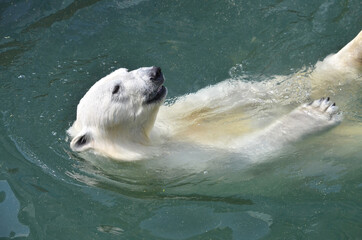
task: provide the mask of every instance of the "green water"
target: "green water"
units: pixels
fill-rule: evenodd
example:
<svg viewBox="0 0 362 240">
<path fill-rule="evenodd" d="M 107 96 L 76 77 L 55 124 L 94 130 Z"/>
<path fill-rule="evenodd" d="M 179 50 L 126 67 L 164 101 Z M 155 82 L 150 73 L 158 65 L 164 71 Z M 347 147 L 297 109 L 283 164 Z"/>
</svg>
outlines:
<svg viewBox="0 0 362 240">
<path fill-rule="evenodd" d="M 230 77 L 230 69 L 242 63 L 242 71 L 259 80 L 257 76 L 288 75 L 308 66 L 341 48 L 359 32 L 362 26 L 362 6 L 359 0 L 298 1 L 294 0 L 256 1 L 201 1 L 85 0 L 81 1 L 1 0 L 0 6 L 0 239 L 16 238 L 33 239 L 362 239 L 362 148 L 333 144 L 317 145 L 323 138 L 317 137 L 293 152 L 264 163 L 245 168 L 226 156 L 215 156 L 213 166 L 191 171 L 187 166 L 188 161 L 196 162 L 199 156 L 192 156 L 193 151 L 184 154 L 183 166 L 168 168 L 150 161 L 131 163 L 117 163 L 107 160 L 92 165 L 70 151 L 65 131 L 74 120 L 78 101 L 95 81 L 119 67 L 133 69 L 143 66 L 161 66 L 166 77 L 170 98 L 192 92 Z M 360 107 L 348 115 L 347 121 L 362 123 Z M 356 136 L 352 141 L 362 141 L 361 136 Z M 344 154 L 336 154 L 342 146 Z M 355 105 L 362 106 L 360 97 Z"/>
</svg>

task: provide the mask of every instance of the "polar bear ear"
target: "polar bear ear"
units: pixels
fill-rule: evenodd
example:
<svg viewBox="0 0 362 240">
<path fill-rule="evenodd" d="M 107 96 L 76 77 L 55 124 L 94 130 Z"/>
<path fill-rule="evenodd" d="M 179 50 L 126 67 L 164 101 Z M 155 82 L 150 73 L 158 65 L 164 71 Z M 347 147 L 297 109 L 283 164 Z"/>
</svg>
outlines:
<svg viewBox="0 0 362 240">
<path fill-rule="evenodd" d="M 128 69 L 124 68 L 120 68 L 116 70 L 115 69 L 114 73 L 121 74 L 128 73 Z"/>
<path fill-rule="evenodd" d="M 117 70 L 124 72 L 128 72 L 128 69 L 126 68 L 120 68 Z"/>
<path fill-rule="evenodd" d="M 87 150 L 91 148 L 92 148 L 93 142 L 93 140 L 90 133 L 86 133 L 82 132 L 84 133 L 79 134 L 75 137 L 72 140 L 70 144 L 71 149 L 74 151 L 79 152 Z"/>
</svg>

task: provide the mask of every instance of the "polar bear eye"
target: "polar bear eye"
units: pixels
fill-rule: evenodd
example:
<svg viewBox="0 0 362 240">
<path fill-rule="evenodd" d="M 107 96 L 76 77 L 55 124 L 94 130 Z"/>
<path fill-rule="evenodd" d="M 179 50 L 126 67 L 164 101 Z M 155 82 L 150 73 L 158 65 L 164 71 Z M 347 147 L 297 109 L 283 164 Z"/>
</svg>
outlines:
<svg viewBox="0 0 362 240">
<path fill-rule="evenodd" d="M 119 84 L 118 86 L 117 84 L 113 89 L 112 94 L 114 94 L 118 93 L 118 92 L 120 88 Z"/>
</svg>

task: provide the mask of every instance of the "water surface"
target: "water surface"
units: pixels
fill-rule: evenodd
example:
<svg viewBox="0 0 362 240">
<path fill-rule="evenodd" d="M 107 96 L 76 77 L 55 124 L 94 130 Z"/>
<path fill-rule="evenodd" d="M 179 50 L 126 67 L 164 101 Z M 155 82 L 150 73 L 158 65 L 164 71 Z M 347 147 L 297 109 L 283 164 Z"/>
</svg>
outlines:
<svg viewBox="0 0 362 240">
<path fill-rule="evenodd" d="M 0 238 L 52 239 L 359 239 L 362 235 L 362 179 L 361 172 L 362 148 L 355 147 L 362 139 L 361 135 L 352 135 L 345 139 L 331 139 L 323 134 L 307 141 L 284 154 L 263 163 L 246 167 L 237 163 L 238 157 L 217 155 L 204 166 L 205 156 L 196 156 L 193 148 L 183 156 L 184 166 L 164 167 L 168 162 L 160 160 L 132 163 L 119 163 L 109 160 L 90 163 L 71 152 L 65 131 L 74 122 L 77 102 L 94 82 L 119 67 L 133 69 L 143 66 L 161 66 L 166 77 L 169 91 L 169 99 L 189 93 L 231 77 L 254 76 L 248 80 L 259 81 L 276 74 L 288 75 L 310 66 L 327 55 L 337 51 L 352 39 L 361 30 L 361 3 L 357 0 L 299 1 L 295 0 L 269 1 L 198 1 L 86 0 L 80 1 L 2 0 L 0 7 Z M 362 99 L 358 97 L 353 99 L 354 110 L 344 112 L 347 121 L 352 124 L 362 124 Z M 191 170 L 192 163 L 199 162 L 198 168 Z"/>
</svg>

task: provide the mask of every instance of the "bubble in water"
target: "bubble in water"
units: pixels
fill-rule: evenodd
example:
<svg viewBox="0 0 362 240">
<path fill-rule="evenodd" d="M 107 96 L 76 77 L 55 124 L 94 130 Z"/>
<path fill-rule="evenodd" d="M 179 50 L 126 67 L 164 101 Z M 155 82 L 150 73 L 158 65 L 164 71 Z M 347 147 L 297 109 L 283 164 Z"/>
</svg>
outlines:
<svg viewBox="0 0 362 240">
<path fill-rule="evenodd" d="M 244 73 L 243 66 L 242 64 L 236 64 L 236 65 L 232 67 L 229 71 L 229 76 L 232 78 L 237 78 Z"/>
</svg>

